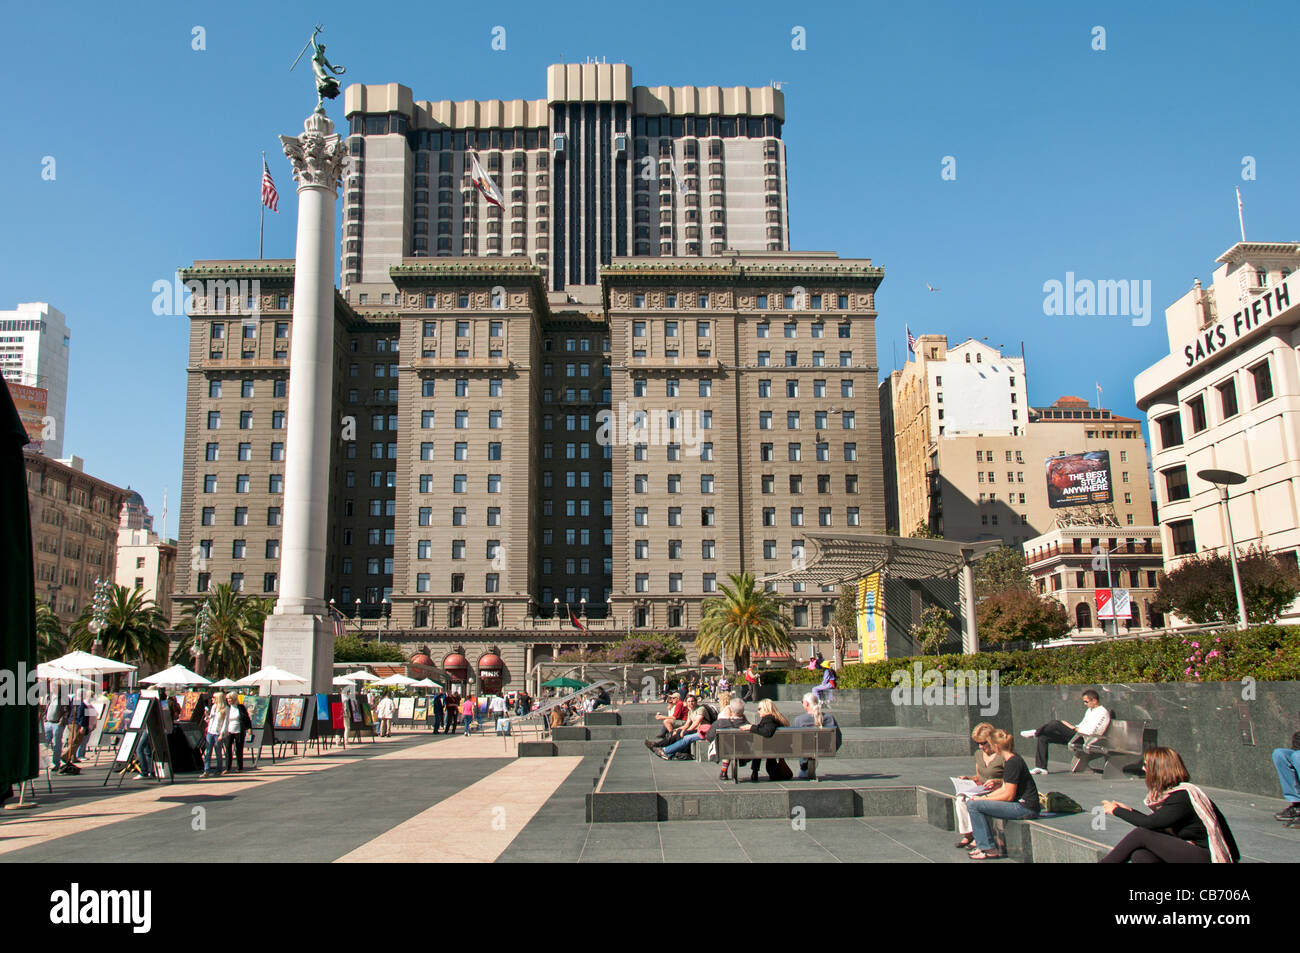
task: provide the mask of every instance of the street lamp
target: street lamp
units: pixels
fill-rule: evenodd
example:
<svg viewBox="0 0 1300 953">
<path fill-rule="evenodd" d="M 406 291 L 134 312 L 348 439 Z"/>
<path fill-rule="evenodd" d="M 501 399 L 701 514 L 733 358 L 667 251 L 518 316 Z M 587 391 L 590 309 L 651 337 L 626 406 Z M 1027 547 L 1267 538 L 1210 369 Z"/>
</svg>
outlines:
<svg viewBox="0 0 1300 953">
<path fill-rule="evenodd" d="M 208 604 L 206 600 L 200 607 L 195 624 L 195 640 L 190 651 L 194 659 L 195 671 L 199 676 L 204 674 L 203 644 L 206 637 L 209 620 L 209 611 Z"/>
<path fill-rule="evenodd" d="M 582 597 L 580 600 L 580 617 L 585 618 L 585 612 L 586 598 Z"/>
<path fill-rule="evenodd" d="M 553 599 L 553 618 L 558 619 L 559 617 L 559 601 L 558 597 Z"/>
<path fill-rule="evenodd" d="M 1243 631 L 1248 627 L 1248 622 L 1242 590 L 1228 502 L 1228 486 L 1243 484 L 1247 477 L 1234 471 L 1222 469 L 1206 469 L 1198 472 L 1196 476 L 1215 485 L 1218 489 L 1225 516 L 1235 592 L 1237 603 L 1239 625 Z"/>
<path fill-rule="evenodd" d="M 383 599 L 383 608 L 384 624 L 383 628 L 386 633 L 390 622 L 392 607 L 390 597 L 386 596 Z M 378 637 L 378 641 L 382 643 L 382 632 Z"/>
</svg>

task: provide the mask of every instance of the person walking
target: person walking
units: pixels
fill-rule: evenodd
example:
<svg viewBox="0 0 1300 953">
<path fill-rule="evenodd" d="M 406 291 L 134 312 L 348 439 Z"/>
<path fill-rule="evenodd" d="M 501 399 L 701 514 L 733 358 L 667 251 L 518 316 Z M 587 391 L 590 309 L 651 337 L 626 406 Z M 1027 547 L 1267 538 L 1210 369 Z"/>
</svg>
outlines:
<svg viewBox="0 0 1300 953">
<path fill-rule="evenodd" d="M 238 697 L 232 692 L 225 696 L 228 712 L 226 725 L 222 735 L 222 740 L 225 770 L 221 773 L 231 773 L 234 769 L 234 756 L 237 743 L 242 747 L 243 735 L 248 726 L 247 715 L 238 704 Z"/>
<path fill-rule="evenodd" d="M 466 697 L 462 703 L 461 710 L 461 716 L 464 727 L 464 735 L 468 737 L 472 727 L 477 727 L 475 716 L 476 714 L 476 706 L 472 697 Z"/>
<path fill-rule="evenodd" d="M 213 702 L 208 711 L 205 733 L 204 770 L 200 777 L 205 778 L 217 777 L 221 772 L 221 740 L 227 725 L 229 710 L 224 694 L 218 693 L 214 695 Z"/>
<path fill-rule="evenodd" d="M 491 700 L 491 710 L 493 714 L 493 721 L 494 725 L 507 716 L 508 712 L 506 701 L 504 697 L 498 694 L 493 696 Z"/>
<path fill-rule="evenodd" d="M 445 733 L 452 734 L 456 733 L 460 710 L 461 699 L 458 693 L 454 691 L 447 697 L 446 710 L 446 718 Z"/>
<path fill-rule="evenodd" d="M 232 692 L 227 694 L 227 699 L 239 727 L 238 733 L 233 735 L 236 764 L 235 771 L 243 772 L 245 737 L 252 727 L 250 714 L 238 695 Z"/>
<path fill-rule="evenodd" d="M 51 682 L 49 695 L 47 698 L 44 719 L 44 738 L 52 747 L 52 768 L 55 773 L 68 773 L 63 758 L 64 737 L 69 719 L 69 707 L 62 699 L 59 686 Z"/>
<path fill-rule="evenodd" d="M 434 733 L 438 733 L 441 729 L 444 718 L 444 714 L 446 705 L 446 694 L 440 689 L 433 695 L 433 729 Z"/>
</svg>

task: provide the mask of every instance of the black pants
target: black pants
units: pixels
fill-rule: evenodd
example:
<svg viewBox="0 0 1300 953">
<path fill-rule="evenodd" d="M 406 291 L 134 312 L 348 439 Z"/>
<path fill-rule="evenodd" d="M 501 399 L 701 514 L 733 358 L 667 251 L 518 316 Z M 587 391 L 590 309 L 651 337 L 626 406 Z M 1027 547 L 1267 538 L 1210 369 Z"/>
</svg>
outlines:
<svg viewBox="0 0 1300 953">
<path fill-rule="evenodd" d="M 1049 745 L 1053 743 L 1060 744 L 1066 744 L 1076 733 L 1058 720 L 1054 720 L 1037 729 L 1035 762 L 1036 768 L 1047 769 L 1048 761 Z"/>
<path fill-rule="evenodd" d="M 242 771 L 243 739 L 242 734 L 238 736 L 232 735 L 225 735 L 220 741 L 224 757 L 223 763 L 225 771 L 237 770 Z M 236 756 L 238 760 L 236 768 Z"/>
<path fill-rule="evenodd" d="M 1212 856 L 1210 850 L 1192 844 L 1173 835 L 1143 828 L 1135 828 L 1108 854 L 1102 859 L 1101 863 L 1212 863 Z"/>
<path fill-rule="evenodd" d="M 435 707 L 433 719 L 433 729 L 435 733 L 439 732 L 443 724 L 444 716 L 443 709 L 440 707 Z"/>
<path fill-rule="evenodd" d="M 455 733 L 459 716 L 454 712 L 449 712 L 447 719 L 447 729 L 446 733 Z"/>
</svg>

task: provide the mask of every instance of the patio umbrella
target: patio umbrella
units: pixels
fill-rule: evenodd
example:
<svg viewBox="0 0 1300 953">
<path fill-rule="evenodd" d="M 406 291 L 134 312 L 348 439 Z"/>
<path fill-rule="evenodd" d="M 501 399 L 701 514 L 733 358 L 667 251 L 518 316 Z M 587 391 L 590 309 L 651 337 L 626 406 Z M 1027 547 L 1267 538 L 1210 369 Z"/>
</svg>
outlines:
<svg viewBox="0 0 1300 953">
<path fill-rule="evenodd" d="M 210 681 L 182 665 L 178 664 L 148 677 L 141 679 L 142 683 L 166 687 L 176 686 L 209 685 Z"/>
<path fill-rule="evenodd" d="M 73 671 L 55 666 L 50 663 L 43 663 L 37 666 L 36 673 L 38 679 L 51 681 L 75 683 L 76 682 L 91 683 L 91 680 Z"/>
<path fill-rule="evenodd" d="M 337 676 L 332 680 L 332 685 L 340 687 L 352 687 L 354 684 L 353 680 L 345 676 Z"/>
<path fill-rule="evenodd" d="M 417 681 L 407 676 L 396 673 L 373 683 L 374 685 L 388 687 L 409 687 L 417 684 Z"/>
<path fill-rule="evenodd" d="M 137 666 L 114 660 L 93 655 L 84 651 L 74 651 L 53 660 L 49 663 L 60 668 L 83 673 L 104 674 L 117 674 L 135 671 Z"/>
<path fill-rule="evenodd" d="M 553 688 L 581 689 L 587 687 L 587 683 L 566 677 L 558 677 L 542 683 L 542 687 Z"/>
<path fill-rule="evenodd" d="M 432 688 L 442 690 L 442 686 L 426 677 L 414 683 L 411 687 L 417 687 Z"/>
<path fill-rule="evenodd" d="M 376 676 L 370 672 L 362 670 L 358 670 L 338 677 L 353 682 L 369 682 L 375 680 Z"/>
<path fill-rule="evenodd" d="M 37 663 L 37 642 L 35 624 L 33 545 L 23 447 L 28 443 L 28 437 L 7 386 L 0 386 L 0 524 L 6 528 L 0 535 L 0 564 L 7 568 L 0 576 L 0 670 L 11 672 L 33 669 Z M 0 801 L 8 796 L 10 785 L 38 776 L 40 770 L 37 738 L 37 707 L 26 704 L 25 692 L 20 692 L 17 704 L 0 705 Z"/>
<path fill-rule="evenodd" d="M 216 688 L 223 687 L 235 687 L 238 683 L 228 678 L 224 678 L 216 682 L 212 682 L 210 687 Z"/>
<path fill-rule="evenodd" d="M 270 686 L 270 694 L 276 694 L 275 689 L 276 684 L 295 684 L 306 685 L 306 679 L 302 677 L 274 666 L 269 666 L 238 680 L 236 684 L 242 686 Z"/>
</svg>

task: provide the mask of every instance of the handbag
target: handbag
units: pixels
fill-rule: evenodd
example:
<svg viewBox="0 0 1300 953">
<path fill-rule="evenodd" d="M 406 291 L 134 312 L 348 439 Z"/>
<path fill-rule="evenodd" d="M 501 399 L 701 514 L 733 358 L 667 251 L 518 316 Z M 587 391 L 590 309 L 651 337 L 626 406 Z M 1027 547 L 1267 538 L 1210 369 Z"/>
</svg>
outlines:
<svg viewBox="0 0 1300 953">
<path fill-rule="evenodd" d="M 1039 799 L 1042 811 L 1055 814 L 1075 814 L 1084 812 L 1082 806 L 1076 801 L 1064 793 L 1052 791 L 1052 792 L 1039 792 Z"/>
<path fill-rule="evenodd" d="M 773 781 L 786 781 L 790 780 L 794 777 L 794 773 L 792 769 L 783 758 L 776 760 L 775 770 L 769 773 Z"/>
</svg>

